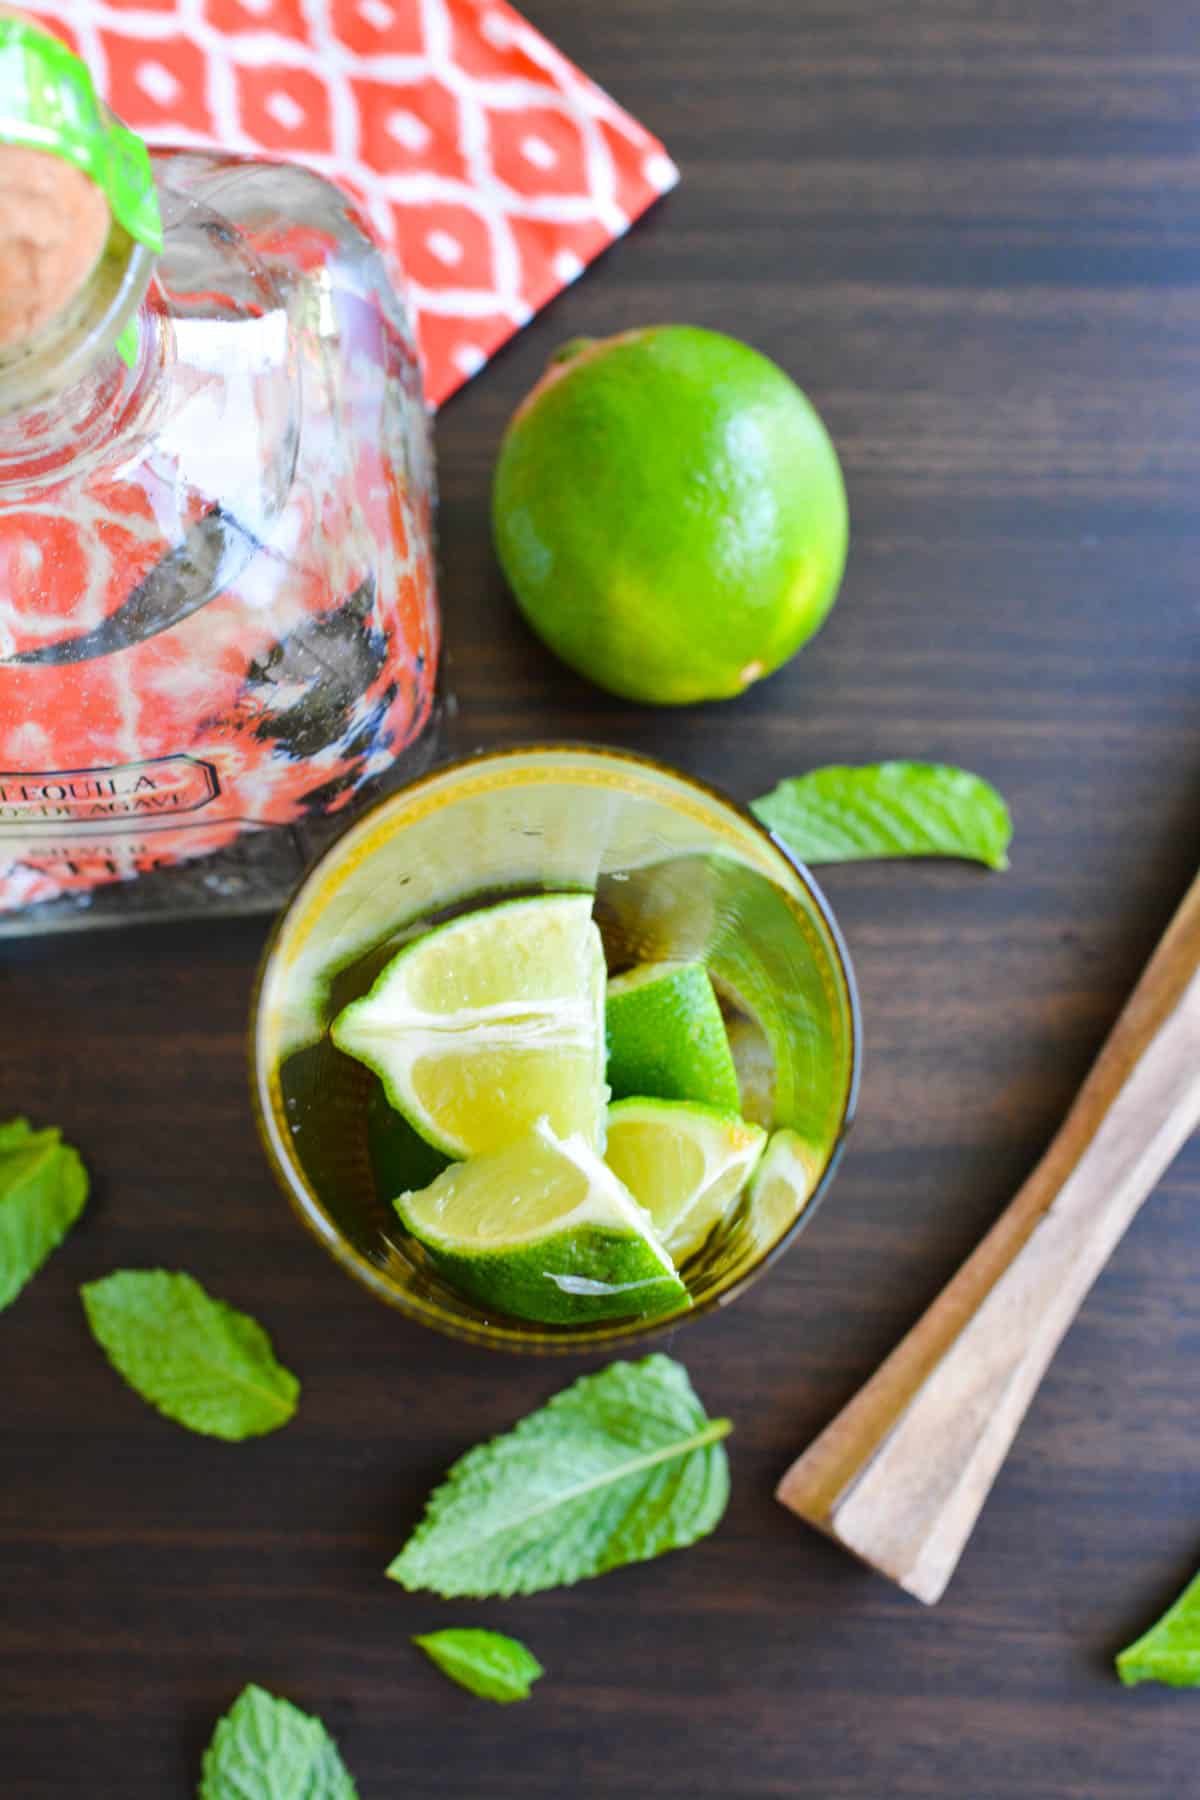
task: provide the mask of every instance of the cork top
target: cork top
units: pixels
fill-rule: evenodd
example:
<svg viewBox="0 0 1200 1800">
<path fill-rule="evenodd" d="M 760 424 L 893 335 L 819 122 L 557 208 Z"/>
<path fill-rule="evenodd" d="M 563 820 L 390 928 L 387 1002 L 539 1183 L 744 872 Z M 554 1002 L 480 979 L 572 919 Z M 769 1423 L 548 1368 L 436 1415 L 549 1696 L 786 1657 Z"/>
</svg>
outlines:
<svg viewBox="0 0 1200 1800">
<path fill-rule="evenodd" d="M 0 350 L 32 337 L 82 290 L 104 249 L 110 231 L 110 209 L 105 195 L 85 173 L 53 154 L 14 145 L 0 145 L 0 267 L 5 273 L 0 289 Z"/>
<path fill-rule="evenodd" d="M 0 291 L 0 351 L 35 335 L 82 290 L 104 251 L 113 219 L 107 195 L 87 173 L 55 154 L 17 144 L 0 143 L 0 267 L 5 275 Z M 45 34 L 50 29 L 42 20 L 0 3 L 0 19 L 11 19 Z"/>
</svg>

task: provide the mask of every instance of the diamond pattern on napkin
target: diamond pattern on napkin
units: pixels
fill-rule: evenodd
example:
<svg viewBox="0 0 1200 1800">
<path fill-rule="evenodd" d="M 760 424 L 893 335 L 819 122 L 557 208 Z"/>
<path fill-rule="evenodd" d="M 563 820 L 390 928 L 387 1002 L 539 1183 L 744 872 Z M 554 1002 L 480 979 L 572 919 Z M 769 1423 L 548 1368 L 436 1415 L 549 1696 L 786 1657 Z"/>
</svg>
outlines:
<svg viewBox="0 0 1200 1800">
<path fill-rule="evenodd" d="M 427 398 L 436 407 L 482 366 L 488 357 L 679 178 L 662 145 L 501 0 L 56 0 L 45 6 L 34 0 L 31 9 L 80 51 L 117 115 L 150 140 L 293 158 L 344 184 L 358 200 L 413 301 L 425 360 Z"/>
</svg>

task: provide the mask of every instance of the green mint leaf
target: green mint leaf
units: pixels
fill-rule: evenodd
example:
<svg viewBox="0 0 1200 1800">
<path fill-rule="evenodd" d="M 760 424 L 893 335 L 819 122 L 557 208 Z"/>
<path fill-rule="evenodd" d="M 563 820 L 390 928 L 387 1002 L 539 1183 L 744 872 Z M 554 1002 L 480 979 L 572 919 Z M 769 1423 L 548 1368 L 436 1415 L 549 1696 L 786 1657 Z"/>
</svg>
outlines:
<svg viewBox="0 0 1200 1800">
<path fill-rule="evenodd" d="M 429 1501 L 424 1518 L 386 1573 L 410 1590 L 429 1589 L 446 1597 L 526 1594 L 567 1584 L 689 1544 L 713 1530 L 725 1511 L 729 1492 L 728 1462 L 720 1441 L 732 1428 L 727 1420 L 709 1421 L 681 1365 L 658 1353 L 636 1363 L 619 1362 L 575 1382 L 503 1436 L 470 1451 L 456 1463 Z"/>
<path fill-rule="evenodd" d="M 211 1297 L 192 1277 L 178 1272 L 124 1270 L 84 1286 L 81 1292 L 90 1328 L 116 1371 L 148 1402 L 169 1418 L 199 1433 L 233 1441 L 269 1432 L 285 1424 L 295 1411 L 299 1390 L 298 1379 L 276 1361 L 269 1338 L 254 1319 Z"/>
<path fill-rule="evenodd" d="M 945 765 L 893 761 L 875 765 L 826 767 L 781 783 L 769 794 L 752 803 L 751 809 L 802 862 L 818 865 L 880 858 L 940 856 L 975 859 L 998 871 L 1007 868 L 1012 826 L 1008 808 L 997 790 L 979 776 Z"/>
<path fill-rule="evenodd" d="M 1197 1575 L 1172 1606 L 1148 1632 L 1118 1655 L 1115 1665 L 1121 1682 L 1130 1686 L 1149 1681 L 1176 1687 L 1200 1686 L 1200 1575 Z"/>
<path fill-rule="evenodd" d="M 357 1790 L 322 1722 L 254 1685 L 248 1685 L 217 1725 L 204 1755 L 198 1800 L 358 1800 Z"/>
<path fill-rule="evenodd" d="M 447 1676 L 478 1696 L 502 1703 L 528 1699 L 532 1685 L 545 1671 L 526 1646 L 514 1638 L 485 1629 L 449 1628 L 433 1633 L 415 1636 L 413 1640 Z"/>
<path fill-rule="evenodd" d="M 0 1123 L 0 1311 L 7 1307 L 49 1257 L 82 1211 L 88 1195 L 88 1176 L 76 1150 L 62 1143 L 58 1129 L 34 1131 L 24 1118 Z"/>
</svg>

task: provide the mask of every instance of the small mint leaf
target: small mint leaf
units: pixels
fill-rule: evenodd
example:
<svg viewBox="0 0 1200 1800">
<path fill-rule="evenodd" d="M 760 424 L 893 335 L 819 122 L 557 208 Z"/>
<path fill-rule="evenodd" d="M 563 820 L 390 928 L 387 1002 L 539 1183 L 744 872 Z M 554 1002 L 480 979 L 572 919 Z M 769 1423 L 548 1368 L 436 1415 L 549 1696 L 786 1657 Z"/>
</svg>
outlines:
<svg viewBox="0 0 1200 1800">
<path fill-rule="evenodd" d="M 893 761 L 874 765 L 825 767 L 781 783 L 769 794 L 752 803 L 751 811 L 803 862 L 818 865 L 879 858 L 939 856 L 975 859 L 998 871 L 1007 868 L 1012 826 L 1008 808 L 997 790 L 979 776 L 945 765 Z"/>
<path fill-rule="evenodd" d="M 257 1686 L 248 1685 L 217 1725 L 203 1760 L 198 1800 L 358 1800 L 357 1790 L 322 1722 Z"/>
<path fill-rule="evenodd" d="M 53 1252 L 83 1210 L 88 1194 L 88 1177 L 77 1151 L 62 1142 L 58 1129 L 34 1131 L 24 1118 L 0 1123 L 0 1311 L 7 1307 Z"/>
<path fill-rule="evenodd" d="M 84 1286 L 81 1292 L 90 1328 L 114 1368 L 146 1401 L 169 1418 L 193 1431 L 231 1441 L 271 1432 L 286 1423 L 295 1411 L 299 1390 L 297 1378 L 276 1361 L 269 1338 L 255 1320 L 212 1297 L 191 1277 L 182 1273 L 125 1270 Z"/>
<path fill-rule="evenodd" d="M 489 1630 L 473 1628 L 448 1628 L 437 1632 L 415 1636 L 413 1640 L 447 1676 L 479 1697 L 505 1703 L 529 1699 L 532 1684 L 544 1673 L 542 1666 L 525 1646 L 514 1638 Z"/>
</svg>

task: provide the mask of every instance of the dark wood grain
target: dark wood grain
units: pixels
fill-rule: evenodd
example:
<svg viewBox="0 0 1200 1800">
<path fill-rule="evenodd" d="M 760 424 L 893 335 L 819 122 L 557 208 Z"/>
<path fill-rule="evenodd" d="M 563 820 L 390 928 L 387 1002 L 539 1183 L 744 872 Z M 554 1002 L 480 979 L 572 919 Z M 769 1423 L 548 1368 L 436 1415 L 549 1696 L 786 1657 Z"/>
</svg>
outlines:
<svg viewBox="0 0 1200 1800">
<path fill-rule="evenodd" d="M 532 0 L 533 20 L 664 137 L 684 169 L 684 186 L 449 405 L 439 425 L 451 749 L 567 733 L 656 752 L 747 797 L 805 766 L 894 754 L 955 759 L 997 779 L 1018 818 L 1013 870 L 1002 879 L 951 866 L 841 868 L 826 880 L 857 960 L 868 1027 L 861 1120 L 835 1192 L 799 1248 L 747 1298 L 675 1340 L 706 1403 L 735 1417 L 733 1502 L 718 1535 L 689 1553 L 532 1600 L 467 1607 L 401 1593 L 380 1574 L 447 1462 L 545 1397 L 574 1371 L 454 1347 L 390 1315 L 340 1276 L 294 1226 L 259 1157 L 245 1091 L 242 1030 L 263 926 L 229 923 L 3 947 L 0 1110 L 59 1122 L 86 1151 L 98 1188 L 85 1222 L 0 1323 L 0 1791 L 16 1800 L 162 1800 L 191 1793 L 210 1723 L 249 1678 L 323 1713 L 369 1800 L 655 1796 L 655 1800 L 1172 1800 L 1194 1791 L 1200 1697 L 1116 1687 L 1110 1659 L 1193 1571 L 1200 1542 L 1200 1150 L 1185 1151 L 1099 1283 L 1049 1375 L 947 1599 L 929 1615 L 787 1516 L 770 1497 L 780 1470 L 871 1372 L 1009 1198 L 1049 1137 L 1196 866 L 1200 799 L 1200 415 L 1200 50 L 1194 9 L 1178 0 L 923 0 L 911 7 L 811 0 Z M 847 467 L 855 537 L 843 598 L 822 635 L 793 666 L 739 703 L 666 715 L 591 691 L 549 660 L 510 610 L 487 543 L 488 476 L 504 419 L 558 341 L 670 316 L 744 334 L 792 370 L 826 415 Z M 112 1265 L 182 1266 L 263 1319 L 306 1386 L 297 1422 L 275 1438 L 228 1448 L 173 1431 L 121 1388 L 87 1340 L 75 1289 Z M 529 1706 L 494 1710 L 452 1689 L 407 1646 L 410 1632 L 466 1620 L 518 1632 L 550 1670 Z"/>
</svg>

